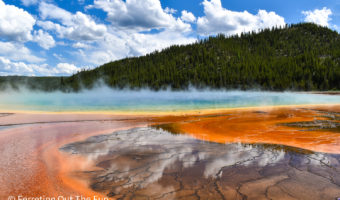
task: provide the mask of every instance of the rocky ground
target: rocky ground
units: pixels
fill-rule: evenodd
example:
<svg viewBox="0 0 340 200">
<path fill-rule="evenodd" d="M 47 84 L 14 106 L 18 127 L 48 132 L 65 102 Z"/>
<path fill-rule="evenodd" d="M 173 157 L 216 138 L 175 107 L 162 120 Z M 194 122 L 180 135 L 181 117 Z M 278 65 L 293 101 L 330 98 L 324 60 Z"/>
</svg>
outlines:
<svg viewBox="0 0 340 200">
<path fill-rule="evenodd" d="M 99 170 L 74 172 L 74 176 L 88 177 L 93 190 L 100 192 L 119 199 L 306 199 L 310 200 L 317 199 L 335 199 L 340 196 L 340 155 L 312 152 L 285 146 L 269 145 L 223 144 L 200 141 L 185 135 L 173 134 L 156 128 L 136 128 L 125 131 L 121 131 L 107 135 L 95 136 L 83 141 L 62 146 L 61 151 L 84 156 L 95 163 Z"/>
</svg>

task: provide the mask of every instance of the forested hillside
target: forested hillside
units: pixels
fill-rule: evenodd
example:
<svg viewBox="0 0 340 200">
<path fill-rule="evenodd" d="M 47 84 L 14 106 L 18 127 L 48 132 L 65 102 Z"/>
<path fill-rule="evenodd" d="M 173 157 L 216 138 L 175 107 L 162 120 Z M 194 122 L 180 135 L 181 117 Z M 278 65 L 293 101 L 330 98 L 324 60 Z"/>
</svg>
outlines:
<svg viewBox="0 0 340 200">
<path fill-rule="evenodd" d="M 160 52 L 154 52 L 145 56 L 133 58 L 128 58 L 105 64 L 95 69 L 81 72 L 69 77 L 35 78 L 27 78 L 26 82 L 30 88 L 46 90 L 53 90 L 60 89 L 64 91 L 80 90 L 82 88 L 92 88 L 99 79 L 114 88 L 139 88 L 148 87 L 155 90 L 171 87 L 173 89 L 185 89 L 191 86 L 199 88 L 248 89 L 254 88 L 268 90 L 340 90 L 340 37 L 338 33 L 327 28 L 318 26 L 314 24 L 305 23 L 287 26 L 283 28 L 275 28 L 263 30 L 258 33 L 249 33 L 228 37 L 221 35 L 204 39 L 194 44 L 182 46 L 172 46 Z M 0 84 L 5 84 L 10 77 L 0 79 Z M 11 85 L 16 85 L 16 78 L 11 77 Z M 35 84 L 44 84 L 40 86 Z"/>
</svg>

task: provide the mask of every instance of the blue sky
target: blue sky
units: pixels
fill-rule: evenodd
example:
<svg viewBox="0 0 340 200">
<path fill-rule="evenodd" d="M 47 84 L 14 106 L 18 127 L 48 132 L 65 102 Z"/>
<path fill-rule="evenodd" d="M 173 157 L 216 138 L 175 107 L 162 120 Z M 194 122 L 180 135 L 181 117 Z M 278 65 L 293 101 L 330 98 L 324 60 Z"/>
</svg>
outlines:
<svg viewBox="0 0 340 200">
<path fill-rule="evenodd" d="M 199 38 L 222 33 L 229 35 L 238 34 L 244 31 L 258 30 L 263 28 L 301 22 L 312 22 L 339 31 L 340 23 L 340 0 L 252 0 L 113 0 L 0 0 L 0 75 L 32 75 L 37 76 L 70 75 L 84 68 L 93 68 L 110 61 L 116 60 L 127 57 L 144 55 L 153 51 L 162 49 L 174 44 L 186 44 L 194 42 Z"/>
</svg>

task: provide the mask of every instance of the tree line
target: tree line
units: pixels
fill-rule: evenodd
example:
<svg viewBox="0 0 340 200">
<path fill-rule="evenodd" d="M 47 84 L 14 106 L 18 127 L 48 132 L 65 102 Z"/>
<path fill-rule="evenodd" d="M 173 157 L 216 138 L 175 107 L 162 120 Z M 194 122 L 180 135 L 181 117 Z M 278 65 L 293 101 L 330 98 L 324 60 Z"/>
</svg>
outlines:
<svg viewBox="0 0 340 200">
<path fill-rule="evenodd" d="M 83 88 L 92 89 L 99 80 L 113 88 L 126 88 L 137 89 L 146 87 L 156 90 L 168 88 L 175 90 L 183 90 L 192 86 L 198 88 L 233 89 L 257 89 L 281 91 L 288 90 L 308 91 L 313 90 L 340 90 L 340 35 L 335 31 L 310 23 L 302 23 L 300 24 L 287 25 L 283 27 L 275 27 L 257 32 L 243 33 L 239 35 L 228 36 L 221 34 L 203 39 L 189 45 L 175 45 L 160 51 L 156 51 L 141 57 L 127 58 L 105 64 L 92 70 L 85 70 L 68 77 L 13 77 L 0 77 L 0 87 L 6 83 L 16 86 L 18 81 L 25 82 L 30 88 L 48 91 L 58 90 L 67 91 L 78 91 Z"/>
</svg>

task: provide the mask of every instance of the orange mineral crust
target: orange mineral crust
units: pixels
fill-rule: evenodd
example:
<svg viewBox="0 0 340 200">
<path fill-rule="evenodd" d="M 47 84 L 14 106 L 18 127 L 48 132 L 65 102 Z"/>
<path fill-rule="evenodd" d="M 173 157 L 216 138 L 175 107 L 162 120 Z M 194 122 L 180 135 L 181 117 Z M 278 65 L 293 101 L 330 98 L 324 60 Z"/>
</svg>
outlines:
<svg viewBox="0 0 340 200">
<path fill-rule="evenodd" d="M 327 119 L 330 117 L 338 116 L 336 112 L 340 110 L 340 106 L 320 106 L 316 107 L 302 107 L 258 108 L 233 110 L 219 114 L 209 115 L 202 115 L 160 118 L 156 121 L 171 123 L 161 126 L 174 132 L 188 134 L 198 139 L 203 140 L 221 143 L 243 143 L 254 144 L 258 143 L 267 144 L 285 145 L 318 152 L 331 153 L 340 153 L 340 140 L 339 129 L 335 129 L 339 124 L 338 117 L 333 120 Z M 297 122 L 315 122 L 316 126 L 310 124 L 310 128 L 303 127 L 298 124 L 295 126 L 287 126 L 286 124 Z M 319 124 L 319 119 L 331 127 L 330 129 Z"/>
<path fill-rule="evenodd" d="M 89 189 L 87 179 L 76 177 L 76 172 L 83 169 L 89 169 L 93 168 L 92 163 L 86 159 L 76 155 L 64 154 L 59 150 L 60 146 L 72 142 L 81 140 L 94 135 L 98 135 L 110 133 L 119 130 L 146 125 L 147 124 L 131 117 L 129 119 L 125 118 L 108 116 L 92 116 L 92 121 L 83 121 L 85 116 L 63 116 L 62 114 L 60 119 L 57 115 L 50 115 L 50 120 L 46 114 L 43 120 L 41 116 L 33 115 L 30 118 L 27 114 L 28 120 L 21 125 L 19 120 L 15 122 L 20 125 L 8 126 L 2 124 L 0 131 L 0 199 L 6 199 L 10 196 L 35 197 L 57 197 L 61 195 L 65 197 L 81 195 L 85 197 L 92 197 L 95 195 L 98 197 L 104 196 Z M 15 113 L 7 120 L 12 122 L 15 117 Z M 54 121 L 62 121 L 62 123 Z M 3 123 L 6 117 L 4 117 Z"/>
<path fill-rule="evenodd" d="M 112 133 L 119 130 L 125 130 L 137 127 L 155 126 L 176 133 L 188 134 L 203 140 L 221 143 L 231 143 L 238 142 L 251 144 L 255 143 L 278 144 L 296 147 L 318 152 L 333 153 L 340 154 L 339 116 L 340 106 L 296 106 L 294 107 L 274 107 L 224 110 L 219 113 L 215 110 L 213 112 L 203 111 L 164 116 L 150 115 L 126 115 L 66 113 L 61 114 L 45 113 L 0 113 L 0 199 L 6 199 L 10 196 L 37 197 L 43 196 L 50 197 L 78 195 L 89 196 L 105 196 L 109 194 L 107 188 L 91 188 L 91 184 L 96 183 L 96 175 L 105 172 L 101 166 L 121 166 L 124 171 L 126 162 L 109 164 L 113 157 L 119 161 L 127 159 L 137 163 L 142 163 L 140 159 L 150 159 L 157 148 L 152 151 L 148 148 L 140 153 L 122 155 L 110 154 L 108 147 L 99 143 L 94 150 L 100 151 L 103 156 L 99 157 L 96 152 L 86 151 L 91 147 L 84 143 L 73 146 L 85 148 L 80 152 L 87 156 L 72 153 L 70 148 L 68 152 L 64 152 L 59 149 L 68 144 L 86 140 L 88 137 Z M 160 179 L 159 168 L 163 166 L 164 170 L 171 170 L 167 168 L 168 165 L 161 162 L 164 156 L 161 152 L 160 157 L 161 159 L 155 163 L 148 160 L 155 165 L 150 172 L 146 166 L 145 174 L 140 174 L 141 178 L 147 178 L 149 173 L 154 173 L 153 181 L 159 180 L 162 184 L 168 181 Z M 135 142 L 142 139 L 131 130 L 125 139 L 130 141 L 131 146 L 126 147 L 127 152 L 134 148 Z M 145 133 L 146 140 L 157 139 L 159 133 L 155 133 L 151 139 L 147 137 L 149 132 Z M 171 138 L 176 142 L 180 142 L 177 137 L 168 133 L 166 137 Z M 184 148 L 182 153 L 187 152 L 186 145 L 176 144 L 178 148 Z M 183 155 L 176 151 L 165 158 L 170 158 L 174 155 Z M 197 141 L 191 141 L 196 149 L 200 149 L 200 145 L 196 147 Z M 113 191 L 112 196 L 120 196 L 119 192 Z M 179 175 L 169 175 L 176 180 Z M 237 152 L 238 146 L 231 146 Z M 202 158 L 209 152 L 202 152 Z M 157 140 L 152 145 L 159 145 Z M 139 145 L 143 146 L 144 142 L 140 141 Z M 184 140 L 190 140 L 184 135 Z M 113 175 L 108 170 L 108 176 Z M 177 164 L 176 160 L 170 161 Z M 154 187 L 149 189 L 154 192 Z M 169 149 L 173 149 L 169 143 Z M 167 142 L 161 138 L 160 141 Z M 148 183 L 152 180 L 146 179 Z M 97 164 L 102 161 L 102 165 Z M 131 173 L 135 173 L 131 168 Z M 189 172 L 188 177 L 192 177 Z M 106 179 L 111 181 L 116 179 Z"/>
</svg>

